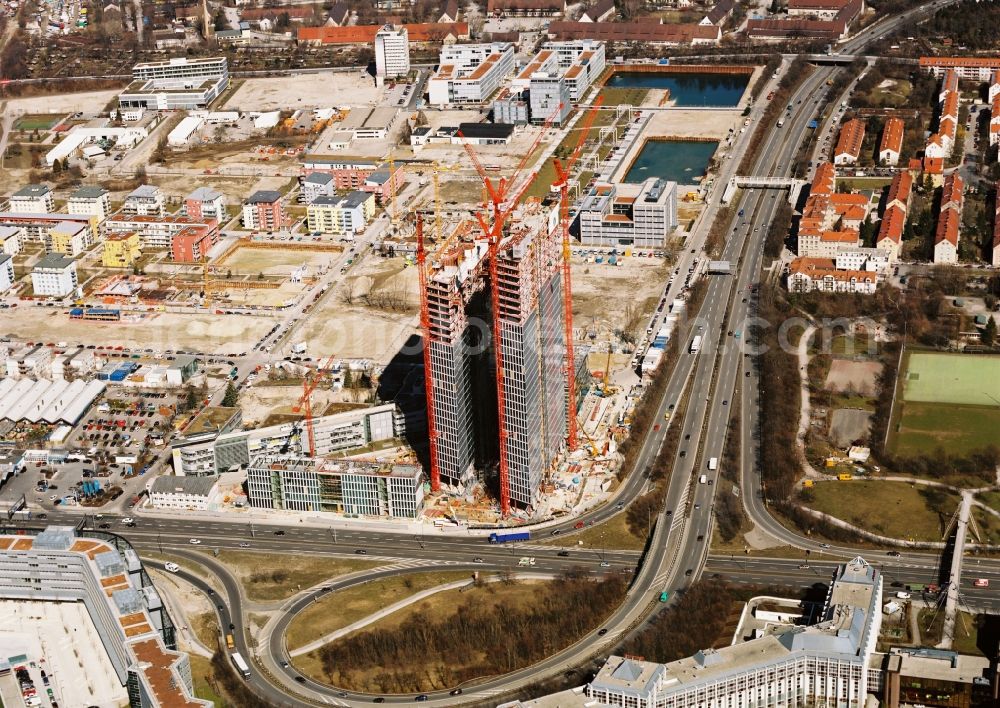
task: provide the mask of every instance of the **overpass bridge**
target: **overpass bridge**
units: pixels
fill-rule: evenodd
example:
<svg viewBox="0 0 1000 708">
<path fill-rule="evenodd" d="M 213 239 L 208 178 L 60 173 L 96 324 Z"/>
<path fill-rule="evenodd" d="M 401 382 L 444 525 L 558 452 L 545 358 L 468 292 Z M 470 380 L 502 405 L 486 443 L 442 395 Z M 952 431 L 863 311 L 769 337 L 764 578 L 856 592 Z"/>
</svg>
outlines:
<svg viewBox="0 0 1000 708">
<path fill-rule="evenodd" d="M 774 189 L 789 190 L 788 202 L 794 206 L 797 202 L 800 192 L 807 182 L 799 179 L 756 176 L 735 176 L 727 185 L 721 199 L 723 204 L 728 204 L 738 189 Z"/>
<path fill-rule="evenodd" d="M 953 530 L 955 535 L 950 569 L 945 590 L 945 611 L 941 642 L 936 647 L 942 649 L 951 649 L 953 644 L 956 620 L 958 615 L 960 597 L 962 566 L 967 534 L 970 529 L 977 539 L 981 541 L 978 527 L 971 512 L 973 496 L 973 492 L 966 490 L 962 492 L 961 503 L 945 530 L 945 539 Z"/>
</svg>

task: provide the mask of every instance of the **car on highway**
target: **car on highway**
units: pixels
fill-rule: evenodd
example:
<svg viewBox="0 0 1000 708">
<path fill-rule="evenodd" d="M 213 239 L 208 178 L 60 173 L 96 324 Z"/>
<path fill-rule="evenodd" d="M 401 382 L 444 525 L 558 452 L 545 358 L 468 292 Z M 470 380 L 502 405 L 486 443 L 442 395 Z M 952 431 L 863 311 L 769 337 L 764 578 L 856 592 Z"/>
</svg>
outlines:
<svg viewBox="0 0 1000 708">
<path fill-rule="evenodd" d="M 378 696 L 373 699 L 373 703 L 377 703 L 380 704 L 385 702 L 385 701 L 384 697 L 380 696 Z"/>
<path fill-rule="evenodd" d="M 111 528 L 111 524 L 104 522 L 106 523 L 102 523 L 97 527 L 100 529 L 109 529 Z"/>
<path fill-rule="evenodd" d="M 693 574 L 693 569 L 687 569 L 685 572 L 685 576 L 688 577 L 692 576 Z"/>
<path fill-rule="evenodd" d="M 450 691 L 449 695 L 454 696 L 460 695 L 462 694 L 462 690 L 461 688 L 457 688 Z"/>
<path fill-rule="evenodd" d="M 820 548 L 829 549 L 830 547 L 830 545 L 825 543 L 821 543 L 819 544 Z"/>
<path fill-rule="evenodd" d="M 189 543 L 192 545 L 200 545 L 202 540 L 194 538 L 190 538 L 192 539 L 189 539 Z"/>
<path fill-rule="evenodd" d="M 609 630 L 606 628 L 602 628 L 598 633 L 599 636 L 603 636 L 607 634 Z"/>
<path fill-rule="evenodd" d="M 365 555 L 367 554 L 367 550 L 363 549 L 356 549 L 354 552 L 359 555 Z"/>
<path fill-rule="evenodd" d="M 301 684 L 306 684 L 306 679 L 302 676 L 298 675 L 294 677 L 295 681 Z"/>
<path fill-rule="evenodd" d="M 133 524 L 135 523 L 133 518 L 129 517 L 126 517 L 121 520 L 121 523 L 126 525 Z"/>
<path fill-rule="evenodd" d="M 571 554 L 570 553 L 569 551 L 564 550 L 557 553 L 557 556 L 562 557 L 567 557 Z"/>
<path fill-rule="evenodd" d="M 274 535 L 279 536 L 283 536 L 287 533 L 283 530 L 279 529 L 279 530 L 274 531 Z"/>
<path fill-rule="evenodd" d="M 428 696 L 425 694 L 421 694 L 416 696 L 414 700 L 418 702 L 423 702 L 428 700 Z"/>
<path fill-rule="evenodd" d="M 612 565 L 609 562 L 605 561 L 601 561 L 600 566 L 600 567 L 604 568 L 608 568 Z"/>
<path fill-rule="evenodd" d="M 886 554 L 891 557 L 900 557 L 901 553 L 897 551 L 890 551 Z"/>
<path fill-rule="evenodd" d="M 174 573 L 179 572 L 180 568 L 178 564 L 171 562 L 167 562 L 164 566 L 165 570 L 169 572 Z"/>
<path fill-rule="evenodd" d="M 475 557 L 473 560 L 474 563 L 483 563 L 485 562 L 483 558 L 479 557 Z"/>
<path fill-rule="evenodd" d="M 282 668 L 287 668 L 289 667 L 289 663 L 286 661 L 281 661 L 280 664 Z"/>
</svg>

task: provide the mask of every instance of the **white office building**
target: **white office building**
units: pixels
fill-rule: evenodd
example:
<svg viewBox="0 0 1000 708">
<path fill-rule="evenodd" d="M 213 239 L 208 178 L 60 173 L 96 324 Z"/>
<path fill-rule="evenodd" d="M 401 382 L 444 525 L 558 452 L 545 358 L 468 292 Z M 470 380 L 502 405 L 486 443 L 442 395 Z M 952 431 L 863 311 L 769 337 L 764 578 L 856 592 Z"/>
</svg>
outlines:
<svg viewBox="0 0 1000 708">
<path fill-rule="evenodd" d="M 424 494 L 422 467 L 415 464 L 387 464 L 328 458 L 312 458 L 283 455 L 263 455 L 252 459 L 248 470 L 247 489 L 249 502 L 252 507 L 305 512 L 328 512 L 392 518 L 416 518 L 421 511 Z"/>
<path fill-rule="evenodd" d="M 593 705 L 627 708 L 785 708 L 793 706 L 825 706 L 829 708 L 865 708 L 869 694 L 879 691 L 882 673 L 879 661 L 873 659 L 882 619 L 883 575 L 859 556 L 836 570 L 818 623 L 810 626 L 780 625 L 766 635 L 719 649 L 705 649 L 689 657 L 665 664 L 612 655 L 584 690 L 575 689 L 541 699 L 548 704 L 576 708 Z M 499 708 L 531 705 L 532 701 L 514 701 Z"/>
<path fill-rule="evenodd" d="M 40 259 L 33 269 L 31 275 L 34 295 L 48 297 L 65 297 L 71 294 L 76 289 L 78 282 L 76 263 L 73 258 L 57 253 L 50 253 Z"/>
<path fill-rule="evenodd" d="M 531 77 L 529 83 L 529 108 L 531 123 L 544 123 L 551 120 L 553 125 L 561 125 L 569 114 L 572 108 L 569 89 L 564 78 L 558 74 L 552 75 L 542 72 L 536 72 Z"/>
<path fill-rule="evenodd" d="M 204 511 L 209 510 L 217 495 L 219 479 L 217 476 L 203 476 L 199 477 L 185 476 L 162 475 L 146 485 L 150 506 L 157 509 L 195 510 Z"/>
<path fill-rule="evenodd" d="M 220 95 L 229 85 L 228 63 L 226 57 L 189 58 L 183 57 L 160 62 L 145 62 L 133 66 L 133 80 L 119 96 L 119 109 L 126 110 L 140 108 L 154 110 L 194 110 L 206 107 Z"/>
<path fill-rule="evenodd" d="M 406 76 L 410 70 L 410 65 L 408 32 L 405 26 L 395 27 L 391 24 L 387 24 L 376 32 L 375 41 L 376 76 L 384 78 L 394 78 Z"/>
<path fill-rule="evenodd" d="M 440 55 L 438 72 L 428 81 L 429 103 L 435 105 L 481 104 L 489 100 L 500 88 L 504 80 L 515 71 L 515 53 L 513 45 L 508 42 L 495 42 L 487 44 L 454 44 L 443 47 Z"/>
<path fill-rule="evenodd" d="M 580 226 L 581 242 L 586 245 L 605 246 L 633 246 L 643 248 L 663 248 L 677 226 L 677 184 L 657 178 L 649 178 L 641 184 L 599 184 L 583 201 L 580 208 Z"/>
</svg>

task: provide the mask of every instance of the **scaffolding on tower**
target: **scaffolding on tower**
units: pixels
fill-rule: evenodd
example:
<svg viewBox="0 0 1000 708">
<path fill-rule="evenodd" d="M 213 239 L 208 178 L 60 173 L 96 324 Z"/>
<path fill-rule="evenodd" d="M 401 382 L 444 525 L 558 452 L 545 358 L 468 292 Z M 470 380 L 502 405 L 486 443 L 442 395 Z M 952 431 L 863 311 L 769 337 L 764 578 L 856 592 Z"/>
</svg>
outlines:
<svg viewBox="0 0 1000 708">
<path fill-rule="evenodd" d="M 423 222 L 422 215 L 418 213 L 416 219 L 417 260 L 420 289 L 420 319 L 423 341 L 424 378 L 427 415 L 427 424 L 430 452 L 430 468 L 431 490 L 436 493 L 440 488 L 440 472 L 437 456 L 437 433 L 434 414 L 434 387 L 430 344 L 432 336 L 428 298 L 426 254 L 423 236 Z"/>
<path fill-rule="evenodd" d="M 564 107 L 561 103 L 547 118 L 532 145 L 524 154 L 510 178 L 501 177 L 495 181 L 489 177 L 475 151 L 460 130 L 458 135 L 484 185 L 486 201 L 486 215 L 478 211 L 475 216 L 488 241 L 488 253 L 492 309 L 492 335 L 495 359 L 499 441 L 499 463 L 500 505 L 501 514 L 507 516 L 510 512 L 510 498 L 509 471 L 507 461 L 507 427 L 505 417 L 504 369 L 500 320 L 500 298 L 498 278 L 499 246 L 507 221 L 537 176 L 537 172 L 533 172 L 514 189 L 513 188 L 529 160 L 533 156 L 552 123 Z"/>
<path fill-rule="evenodd" d="M 590 132 L 599 109 L 603 102 L 603 97 L 599 96 L 582 118 L 579 136 L 573 152 L 564 164 L 557 158 L 553 159 L 557 180 L 552 184 L 553 189 L 558 189 L 560 196 L 560 226 L 562 239 L 565 342 L 566 354 L 565 359 L 567 391 L 567 447 L 571 452 L 577 448 L 577 432 L 574 337 L 573 332 L 571 277 L 571 252 L 569 226 L 569 181 L 572 170 L 580 154 Z"/>
</svg>

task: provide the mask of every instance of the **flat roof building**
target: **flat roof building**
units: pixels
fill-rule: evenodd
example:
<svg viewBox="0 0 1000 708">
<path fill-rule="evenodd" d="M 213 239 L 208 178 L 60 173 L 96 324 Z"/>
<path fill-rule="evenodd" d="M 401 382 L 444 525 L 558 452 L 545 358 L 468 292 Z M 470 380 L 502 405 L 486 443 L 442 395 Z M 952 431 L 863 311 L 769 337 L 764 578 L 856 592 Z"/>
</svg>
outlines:
<svg viewBox="0 0 1000 708">
<path fill-rule="evenodd" d="M 580 230 L 581 242 L 586 245 L 607 246 L 632 246 L 646 248 L 662 248 L 677 226 L 677 184 L 658 178 L 649 178 L 641 184 L 599 184 L 584 198 L 580 208 Z"/>
<path fill-rule="evenodd" d="M 138 108 L 157 110 L 191 110 L 208 107 L 229 85 L 228 60 L 224 57 L 189 58 L 183 57 L 161 62 L 145 62 L 133 66 L 133 80 L 119 96 L 119 107 L 124 110 Z"/>
<path fill-rule="evenodd" d="M 78 285 L 76 264 L 73 258 L 59 253 L 49 253 L 39 260 L 34 267 L 31 274 L 33 291 L 36 296 L 51 297 L 65 297 L 73 293 Z"/>
<path fill-rule="evenodd" d="M 16 213 L 49 213 L 54 211 L 54 196 L 50 188 L 43 184 L 29 184 L 15 192 L 9 199 L 9 211 Z"/>
<path fill-rule="evenodd" d="M 513 73 L 515 66 L 515 54 L 513 45 L 508 42 L 495 42 L 490 44 L 456 44 L 443 47 L 440 55 L 438 72 L 428 80 L 429 103 L 433 105 L 482 104 L 491 98 L 500 88 L 502 82 Z"/>
<path fill-rule="evenodd" d="M 390 24 L 386 24 L 376 32 L 374 44 L 376 69 L 376 76 L 384 78 L 395 78 L 408 75 L 410 68 L 409 45 L 408 32 L 406 26 L 395 27 Z"/>
</svg>

